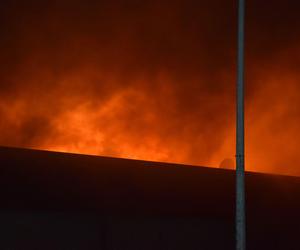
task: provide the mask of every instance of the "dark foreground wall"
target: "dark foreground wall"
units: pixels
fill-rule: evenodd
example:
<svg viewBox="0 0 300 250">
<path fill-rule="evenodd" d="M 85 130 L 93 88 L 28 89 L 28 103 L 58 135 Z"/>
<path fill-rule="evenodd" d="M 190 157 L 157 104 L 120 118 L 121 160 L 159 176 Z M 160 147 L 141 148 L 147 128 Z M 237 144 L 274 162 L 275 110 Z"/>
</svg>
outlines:
<svg viewBox="0 0 300 250">
<path fill-rule="evenodd" d="M 180 165 L 68 154 L 20 149 L 0 148 L 0 195 L 1 199 L 0 210 L 0 231 L 1 235 L 0 249 L 61 249 L 66 250 L 87 249 L 119 250 L 184 249 L 234 249 L 234 191 L 235 179 L 233 171 Z M 247 231 L 248 249 L 300 249 L 299 237 L 300 233 L 300 178 L 248 173 L 246 177 L 247 203 Z"/>
</svg>

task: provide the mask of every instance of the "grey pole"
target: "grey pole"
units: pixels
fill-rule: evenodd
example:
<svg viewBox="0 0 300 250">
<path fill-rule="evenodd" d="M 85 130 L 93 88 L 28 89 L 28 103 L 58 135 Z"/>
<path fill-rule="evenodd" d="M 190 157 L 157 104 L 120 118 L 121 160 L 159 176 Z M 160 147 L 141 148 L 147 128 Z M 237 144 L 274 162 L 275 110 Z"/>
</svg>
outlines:
<svg viewBox="0 0 300 250">
<path fill-rule="evenodd" d="M 245 0 L 239 0 L 238 13 L 238 43 L 237 78 L 237 101 L 236 136 L 236 250 L 246 250 L 246 230 L 245 207 L 245 191 L 244 168 L 244 43 L 245 9 Z"/>
</svg>

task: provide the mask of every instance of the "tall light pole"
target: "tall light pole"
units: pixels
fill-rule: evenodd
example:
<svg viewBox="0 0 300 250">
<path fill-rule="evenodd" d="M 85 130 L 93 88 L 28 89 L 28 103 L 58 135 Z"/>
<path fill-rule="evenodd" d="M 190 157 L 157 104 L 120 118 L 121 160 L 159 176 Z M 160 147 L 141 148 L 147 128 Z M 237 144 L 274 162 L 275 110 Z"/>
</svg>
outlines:
<svg viewBox="0 0 300 250">
<path fill-rule="evenodd" d="M 237 102 L 236 109 L 237 107 L 236 130 L 236 250 L 246 250 L 246 233 L 245 198 L 245 191 L 244 168 L 244 37 L 245 15 L 245 0 L 239 0 L 238 13 L 238 47 L 237 70 Z"/>
</svg>

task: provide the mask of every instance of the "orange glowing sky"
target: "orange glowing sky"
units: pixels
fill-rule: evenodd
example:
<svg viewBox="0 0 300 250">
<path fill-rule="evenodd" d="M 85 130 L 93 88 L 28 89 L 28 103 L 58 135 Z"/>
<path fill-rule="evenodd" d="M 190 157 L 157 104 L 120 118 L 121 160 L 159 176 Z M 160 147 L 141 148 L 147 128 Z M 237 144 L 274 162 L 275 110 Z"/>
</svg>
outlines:
<svg viewBox="0 0 300 250">
<path fill-rule="evenodd" d="M 23 147 L 81 153 L 211 166 L 218 167 L 224 158 L 235 159 L 235 113 L 236 5 L 230 0 L 206 1 L 120 1 L 65 1 L 29 1 L 26 5 L 19 1 L 4 1 L 1 11 L 1 23 L 0 110 L 0 145 Z M 258 0 L 248 3 L 246 33 L 246 170 L 296 175 L 300 175 L 299 139 L 300 103 L 300 79 L 299 68 L 300 62 L 298 2 L 292 0 L 284 1 L 273 1 L 272 12 L 268 12 L 269 5 Z"/>
</svg>

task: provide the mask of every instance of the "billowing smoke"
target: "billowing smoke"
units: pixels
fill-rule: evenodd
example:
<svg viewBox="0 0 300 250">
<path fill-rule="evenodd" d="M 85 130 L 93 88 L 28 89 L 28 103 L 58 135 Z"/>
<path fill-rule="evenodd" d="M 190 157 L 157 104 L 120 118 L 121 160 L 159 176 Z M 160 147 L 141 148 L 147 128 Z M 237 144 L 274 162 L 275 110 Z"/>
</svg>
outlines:
<svg viewBox="0 0 300 250">
<path fill-rule="evenodd" d="M 235 145 L 234 138 L 235 114 L 236 2 L 220 0 L 215 2 L 199 1 L 112 1 L 85 1 L 32 1 L 28 3 L 9 1 L 1 5 L 1 21 L 0 114 L 0 144 L 4 145 L 142 159 L 214 166 L 218 166 L 223 159 L 234 157 Z M 300 77 L 296 69 L 300 58 L 298 44 L 299 32 L 292 29 L 297 26 L 293 20 L 279 20 L 277 15 L 265 17 L 264 12 L 268 7 L 257 0 L 248 8 L 247 39 L 247 68 L 246 133 L 247 168 L 251 170 L 300 175 L 300 163 L 297 144 L 298 140 Z M 278 9 L 278 15 L 284 15 L 292 19 L 298 13 L 288 12 L 275 2 L 273 8 Z M 292 0 L 286 8 L 296 8 Z"/>
</svg>

